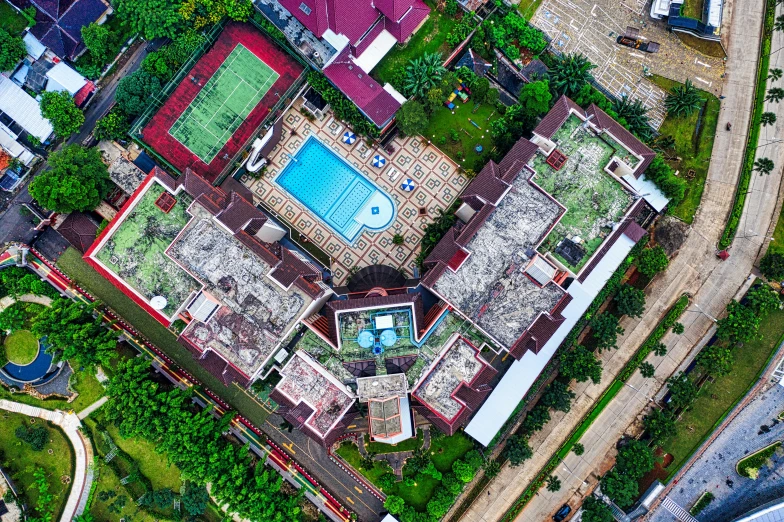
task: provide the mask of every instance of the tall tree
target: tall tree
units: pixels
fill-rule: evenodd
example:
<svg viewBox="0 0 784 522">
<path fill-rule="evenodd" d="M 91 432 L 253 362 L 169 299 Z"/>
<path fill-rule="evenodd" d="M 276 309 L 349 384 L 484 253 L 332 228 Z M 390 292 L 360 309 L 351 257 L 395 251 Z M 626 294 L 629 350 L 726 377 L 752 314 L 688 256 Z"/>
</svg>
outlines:
<svg viewBox="0 0 784 522">
<path fill-rule="evenodd" d="M 515 467 L 518 466 L 533 456 L 533 452 L 526 437 L 514 435 L 508 438 L 504 449 L 504 453 L 509 461 L 511 467 Z"/>
<path fill-rule="evenodd" d="M 26 48 L 22 38 L 20 36 L 12 35 L 3 29 L 0 29 L 0 71 L 11 71 L 27 54 Z"/>
<path fill-rule="evenodd" d="M 778 293 L 767 284 L 756 284 L 747 292 L 745 305 L 755 313 L 761 317 L 765 317 L 772 311 L 781 307 L 781 300 Z"/>
<path fill-rule="evenodd" d="M 767 101 L 778 103 L 784 96 L 784 89 L 776 87 L 769 89 L 765 99 Z"/>
<path fill-rule="evenodd" d="M 66 91 L 47 91 L 42 94 L 42 98 L 40 104 L 40 111 L 42 116 L 51 122 L 55 135 L 59 138 L 66 138 L 77 132 L 84 123 L 84 116 L 82 112 L 75 104 L 72 96 Z"/>
<path fill-rule="evenodd" d="M 636 480 L 628 474 L 620 473 L 617 469 L 613 469 L 602 477 L 601 482 L 602 492 L 606 495 L 621 508 L 625 508 L 632 505 L 639 492 Z"/>
<path fill-rule="evenodd" d="M 674 86 L 665 98 L 665 107 L 670 115 L 677 117 L 682 117 L 689 116 L 699 109 L 704 101 L 698 90 L 688 78 L 685 83 L 686 84 Z"/>
<path fill-rule="evenodd" d="M 583 54 L 567 54 L 556 57 L 549 71 L 550 85 L 557 94 L 564 94 L 570 97 L 578 94 L 585 84 L 593 80 L 590 71 L 596 67 Z"/>
<path fill-rule="evenodd" d="M 769 70 L 769 73 L 767 78 L 774 82 L 780 79 L 784 73 L 781 68 L 773 68 Z"/>
<path fill-rule="evenodd" d="M 617 350 L 617 339 L 618 335 L 623 335 L 624 331 L 618 324 L 620 319 L 607 311 L 596 316 L 590 323 L 592 334 L 597 343 L 597 348 L 600 350 L 612 348 Z"/>
<path fill-rule="evenodd" d="M 30 195 L 45 208 L 58 212 L 86 211 L 94 209 L 111 188 L 112 183 L 109 177 L 106 165 L 102 162 L 100 152 L 97 148 L 84 148 L 77 144 L 73 144 L 51 154 L 48 159 L 50 169 L 36 176 L 29 186 Z"/>
<path fill-rule="evenodd" d="M 214 24 L 226 16 L 233 20 L 242 21 L 246 21 L 249 17 L 253 9 L 251 0 L 183 0 L 178 13 L 190 24 L 198 31 L 206 26 Z"/>
<path fill-rule="evenodd" d="M 729 374 L 734 363 L 734 357 L 731 350 L 726 346 L 717 343 L 709 346 L 705 346 L 697 355 L 696 360 L 698 366 L 707 373 L 715 377 L 719 377 Z"/>
<path fill-rule="evenodd" d="M 615 519 L 612 512 L 611 508 L 603 501 L 594 496 L 589 496 L 583 501 L 582 508 L 582 522 L 614 522 Z"/>
<path fill-rule="evenodd" d="M 540 80 L 524 84 L 521 90 L 518 99 L 521 105 L 532 114 L 538 116 L 549 112 L 552 97 L 548 80 Z"/>
<path fill-rule="evenodd" d="M 561 361 L 561 370 L 564 375 L 570 378 L 573 378 L 579 382 L 584 382 L 590 379 L 595 384 L 599 384 L 601 377 L 601 366 L 594 353 L 584 346 L 578 345 L 563 355 Z"/>
<path fill-rule="evenodd" d="M 161 37 L 174 38 L 181 29 L 184 22 L 179 10 L 181 2 L 174 0 L 116 0 L 113 4 L 117 11 L 117 15 L 135 31 L 140 32 L 145 39 L 149 40 Z"/>
<path fill-rule="evenodd" d="M 95 364 L 107 364 L 116 354 L 116 350 L 118 333 L 106 327 L 100 317 L 92 315 L 95 305 L 87 305 L 83 303 L 62 298 L 53 301 L 51 306 L 43 310 L 36 319 L 32 329 L 34 333 L 40 337 L 47 337 L 47 342 L 52 349 L 62 353 L 62 358 L 67 360 L 76 359 L 82 366 L 91 367 Z"/>
<path fill-rule="evenodd" d="M 636 262 L 638 270 L 644 275 L 651 278 L 668 267 L 669 260 L 663 247 L 657 245 L 651 248 L 645 248 L 640 254 Z"/>
<path fill-rule="evenodd" d="M 547 407 L 557 411 L 568 412 L 571 406 L 571 401 L 575 398 L 575 394 L 570 390 L 568 384 L 556 380 L 547 386 L 541 399 L 540 403 Z"/>
<path fill-rule="evenodd" d="M 442 57 L 440 53 L 426 53 L 409 61 L 405 68 L 404 85 L 404 89 L 407 94 L 411 96 L 424 96 L 429 90 L 438 85 L 442 77 L 446 71 L 442 64 Z"/>
<path fill-rule="evenodd" d="M 103 25 L 93 22 L 88 25 L 81 28 L 81 34 L 85 45 L 95 59 L 102 63 L 110 59 L 113 48 L 113 39 L 108 29 Z"/>
<path fill-rule="evenodd" d="M 784 31 L 784 15 L 779 15 L 775 20 L 774 26 L 774 30 L 779 31 Z"/>
<path fill-rule="evenodd" d="M 398 127 L 403 134 L 407 136 L 416 136 L 422 134 L 426 129 L 428 125 L 428 119 L 422 104 L 415 100 L 410 99 L 401 106 L 396 115 Z"/>
<path fill-rule="evenodd" d="M 727 315 L 718 321 L 716 334 L 719 339 L 727 341 L 731 343 L 745 343 L 757 337 L 761 319 L 753 310 L 741 304 L 734 300 L 727 305 Z"/>
<path fill-rule="evenodd" d="M 635 479 L 639 479 L 654 468 L 656 460 L 653 452 L 649 446 L 643 442 L 638 440 L 631 440 L 626 445 L 619 449 L 616 459 L 616 469 L 620 472 L 628 475 Z"/>
<path fill-rule="evenodd" d="M 667 380 L 667 384 L 670 394 L 670 398 L 669 405 L 676 409 L 686 409 L 690 407 L 692 403 L 696 400 L 699 390 L 693 381 L 682 371 L 677 374 L 672 376 Z"/>
<path fill-rule="evenodd" d="M 632 317 L 641 317 L 645 309 L 645 295 L 643 291 L 625 283 L 619 290 L 614 299 L 619 313 Z"/>
<path fill-rule="evenodd" d="M 775 123 L 777 119 L 776 114 L 772 112 L 763 112 L 760 118 L 760 122 L 763 127 L 766 126 L 771 125 Z"/>
<path fill-rule="evenodd" d="M 643 141 L 650 141 L 653 137 L 653 130 L 650 125 L 650 121 L 647 114 L 648 108 L 643 105 L 640 100 L 631 100 L 628 96 L 624 95 L 620 100 L 613 102 L 612 106 L 613 110 L 617 113 L 618 117 L 625 121 L 630 131 Z"/>
<path fill-rule="evenodd" d="M 754 170 L 758 171 L 762 175 L 767 175 L 771 173 L 775 167 L 774 163 L 771 159 L 764 157 L 755 160 L 754 165 Z"/>
<path fill-rule="evenodd" d="M 149 102 L 149 98 L 154 94 L 159 92 L 162 86 L 159 78 L 152 74 L 143 70 L 137 70 L 132 74 L 123 78 L 119 83 L 116 90 L 115 98 L 119 107 L 127 114 L 132 115 L 137 115 L 142 113 Z"/>
<path fill-rule="evenodd" d="M 661 409 L 654 409 L 643 419 L 643 423 L 646 433 L 650 438 L 651 442 L 655 445 L 660 445 L 670 438 L 677 434 L 676 421 L 669 412 Z"/>
<path fill-rule="evenodd" d="M 97 121 L 93 134 L 98 140 L 114 140 L 126 138 L 130 128 L 130 123 L 127 115 L 120 109 L 116 107 Z"/>
</svg>

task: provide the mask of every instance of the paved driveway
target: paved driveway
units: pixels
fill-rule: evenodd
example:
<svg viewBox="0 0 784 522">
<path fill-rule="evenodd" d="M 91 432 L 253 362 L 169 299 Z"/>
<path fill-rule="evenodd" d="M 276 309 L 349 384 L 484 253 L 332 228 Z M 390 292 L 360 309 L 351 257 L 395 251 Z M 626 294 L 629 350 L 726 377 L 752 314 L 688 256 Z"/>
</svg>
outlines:
<svg viewBox="0 0 784 522">
<path fill-rule="evenodd" d="M 671 491 L 669 496 L 683 507 L 690 508 L 704 491 L 710 491 L 716 498 L 697 518 L 702 521 L 720 522 L 729 521 L 754 508 L 784 495 L 784 457 L 774 456 L 771 467 L 761 469 L 757 481 L 742 477 L 735 472 L 735 465 L 739 459 L 776 441 L 784 440 L 784 422 L 777 421 L 777 416 L 784 408 L 784 387 L 772 383 L 767 391 L 760 393 L 724 430 Z M 676 519 L 660 506 L 648 519 L 652 522 L 670 522 Z M 766 433 L 760 429 L 766 425 L 770 431 Z M 734 483 L 731 488 L 727 483 L 728 479 Z"/>
</svg>

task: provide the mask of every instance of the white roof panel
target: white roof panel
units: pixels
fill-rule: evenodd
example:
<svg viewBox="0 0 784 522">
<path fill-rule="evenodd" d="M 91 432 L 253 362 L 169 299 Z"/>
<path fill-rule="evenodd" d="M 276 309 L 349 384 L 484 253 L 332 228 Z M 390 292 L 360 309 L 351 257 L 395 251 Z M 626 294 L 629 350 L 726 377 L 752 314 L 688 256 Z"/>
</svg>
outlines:
<svg viewBox="0 0 784 522">
<path fill-rule="evenodd" d="M 4 126 L 0 125 L 0 146 L 13 157 L 17 158 L 25 165 L 29 165 L 35 156 L 23 146 L 17 142 L 13 136 L 9 134 Z"/>
<path fill-rule="evenodd" d="M 0 110 L 4 112 L 30 134 L 36 137 L 43 142 L 52 134 L 53 130 L 51 123 L 46 119 L 41 116 L 39 105 L 37 101 L 9 79 L 0 75 Z"/>
<path fill-rule="evenodd" d="M 657 212 L 661 212 L 665 207 L 669 201 L 669 200 L 654 183 L 646 178 L 644 174 L 637 178 L 630 174 L 622 177 L 622 179 L 626 182 L 637 192 L 642 195 L 646 202 L 650 204 Z"/>
<path fill-rule="evenodd" d="M 31 33 L 27 32 L 23 38 L 24 43 L 26 47 L 28 54 L 37 60 L 43 55 L 46 50 L 46 46 L 43 45 L 38 39 L 34 37 Z"/>
<path fill-rule="evenodd" d="M 46 89 L 48 91 L 60 91 L 65 90 L 73 96 L 88 82 L 85 78 L 73 69 L 63 62 L 58 63 L 45 74 L 49 79 Z M 53 86 L 52 81 L 56 82 Z"/>
<path fill-rule="evenodd" d="M 566 336 L 584 313 L 609 278 L 634 245 L 633 241 L 622 234 L 583 283 L 574 280 L 567 291 L 573 298 L 563 311 L 564 321 L 538 354 L 529 351 L 519 360 L 514 361 L 485 402 L 467 426 L 464 431 L 486 447 L 490 443 L 533 384 Z"/>
</svg>

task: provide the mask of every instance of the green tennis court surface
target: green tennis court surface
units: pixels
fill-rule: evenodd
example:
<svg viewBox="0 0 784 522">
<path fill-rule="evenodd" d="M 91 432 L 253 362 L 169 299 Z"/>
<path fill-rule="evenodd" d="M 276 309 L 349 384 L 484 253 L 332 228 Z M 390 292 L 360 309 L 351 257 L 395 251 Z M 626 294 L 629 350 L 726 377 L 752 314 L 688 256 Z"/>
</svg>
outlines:
<svg viewBox="0 0 784 522">
<path fill-rule="evenodd" d="M 171 127 L 169 133 L 205 163 L 209 164 L 248 115 L 255 107 L 279 77 L 277 73 L 245 47 L 239 43 L 208 81 L 190 104 Z M 206 79 L 188 76 L 183 81 L 202 81 Z"/>
</svg>

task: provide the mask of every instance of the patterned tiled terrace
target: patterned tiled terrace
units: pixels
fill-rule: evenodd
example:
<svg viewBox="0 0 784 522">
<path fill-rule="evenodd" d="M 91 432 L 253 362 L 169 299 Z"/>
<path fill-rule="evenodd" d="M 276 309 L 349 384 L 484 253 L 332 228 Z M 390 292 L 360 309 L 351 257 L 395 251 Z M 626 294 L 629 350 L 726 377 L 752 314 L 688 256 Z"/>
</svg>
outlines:
<svg viewBox="0 0 784 522">
<path fill-rule="evenodd" d="M 442 211 L 452 204 L 467 184 L 467 177 L 459 172 L 456 164 L 437 148 L 418 137 L 396 138 L 391 143 L 394 150 L 391 154 L 382 149 L 369 148 L 361 138 L 351 145 L 341 142 L 346 126 L 327 112 L 321 120 L 310 121 L 298 110 L 298 103 L 283 116 L 284 126 L 283 136 L 268 158 L 269 164 L 262 177 L 256 180 L 246 178 L 245 182 L 264 205 L 277 213 L 300 233 L 332 257 L 332 271 L 336 284 L 344 284 L 354 267 L 360 268 L 375 264 L 386 264 L 400 268 L 410 277 L 413 270 L 425 227 Z M 351 246 L 277 184 L 274 180 L 303 142 L 312 133 L 364 173 L 367 178 L 392 197 L 398 210 L 393 223 L 385 230 L 373 233 L 365 229 Z M 379 154 L 388 161 L 382 169 L 372 166 L 373 156 Z M 417 188 L 410 192 L 403 191 L 401 184 L 410 177 Z M 394 234 L 401 234 L 405 240 L 403 245 L 393 245 Z M 426 215 L 420 215 L 420 208 L 426 209 Z"/>
</svg>

